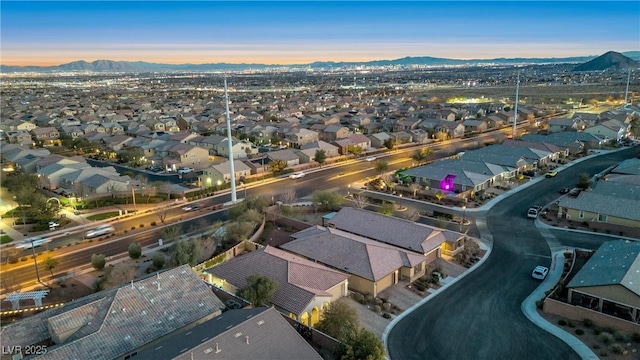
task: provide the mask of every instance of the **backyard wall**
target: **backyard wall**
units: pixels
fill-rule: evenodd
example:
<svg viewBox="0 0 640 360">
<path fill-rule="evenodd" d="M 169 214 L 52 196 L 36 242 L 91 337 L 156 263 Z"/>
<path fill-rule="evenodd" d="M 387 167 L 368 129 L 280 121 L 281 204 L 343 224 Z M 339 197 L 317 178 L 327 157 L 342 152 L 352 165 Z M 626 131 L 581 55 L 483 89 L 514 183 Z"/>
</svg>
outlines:
<svg viewBox="0 0 640 360">
<path fill-rule="evenodd" d="M 582 307 L 568 304 L 548 298 L 545 298 L 543 306 L 543 311 L 549 313 L 557 315 L 578 321 L 582 321 L 585 319 L 589 319 L 593 321 L 593 323 L 601 327 L 610 327 L 628 334 L 640 333 L 640 324 L 637 324 Z"/>
</svg>

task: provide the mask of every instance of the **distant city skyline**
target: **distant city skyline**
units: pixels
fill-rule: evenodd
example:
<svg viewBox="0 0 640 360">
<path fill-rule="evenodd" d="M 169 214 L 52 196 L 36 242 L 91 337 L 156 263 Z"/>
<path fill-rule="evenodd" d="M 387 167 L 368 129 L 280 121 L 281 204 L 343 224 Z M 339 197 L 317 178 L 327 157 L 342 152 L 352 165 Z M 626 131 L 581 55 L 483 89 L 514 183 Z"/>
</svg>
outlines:
<svg viewBox="0 0 640 360">
<path fill-rule="evenodd" d="M 302 64 L 318 61 L 364 61 L 401 58 L 407 56 L 428 56 L 459 59 L 475 59 L 527 57 L 537 58 L 599 55 L 610 50 L 622 52 L 640 50 L 640 5 L 635 1 L 610 2 L 588 1 L 557 2 L 553 1 L 531 2 L 510 1 L 494 2 L 475 1 L 419 2 L 207 2 L 147 1 L 115 2 L 1 1 L 0 6 L 0 65 L 57 65 L 79 60 L 91 61 L 105 59 L 120 61 L 141 61 L 172 64 L 233 63 Z"/>
</svg>

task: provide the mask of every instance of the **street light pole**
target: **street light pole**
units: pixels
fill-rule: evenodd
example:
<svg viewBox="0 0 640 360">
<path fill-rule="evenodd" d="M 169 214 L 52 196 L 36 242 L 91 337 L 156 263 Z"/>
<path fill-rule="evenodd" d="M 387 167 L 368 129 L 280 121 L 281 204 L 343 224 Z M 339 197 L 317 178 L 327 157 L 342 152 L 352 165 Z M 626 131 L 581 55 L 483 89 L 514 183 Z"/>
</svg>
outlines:
<svg viewBox="0 0 640 360">
<path fill-rule="evenodd" d="M 135 198 L 135 189 L 132 185 L 132 195 L 133 201 L 134 213 L 137 213 Z"/>
<path fill-rule="evenodd" d="M 35 247 L 34 245 L 33 238 L 31 238 L 30 241 L 32 246 L 31 247 L 33 255 L 34 262 L 36 275 L 37 277 L 37 282 L 40 283 L 41 283 L 40 276 L 39 278 L 39 273 L 37 263 L 37 259 L 35 251 Z"/>
<path fill-rule="evenodd" d="M 462 226 L 464 222 L 465 216 L 466 204 L 462 206 L 463 213 L 462 215 L 462 219 L 460 223 L 459 233 L 460 232 L 462 232 Z"/>
</svg>

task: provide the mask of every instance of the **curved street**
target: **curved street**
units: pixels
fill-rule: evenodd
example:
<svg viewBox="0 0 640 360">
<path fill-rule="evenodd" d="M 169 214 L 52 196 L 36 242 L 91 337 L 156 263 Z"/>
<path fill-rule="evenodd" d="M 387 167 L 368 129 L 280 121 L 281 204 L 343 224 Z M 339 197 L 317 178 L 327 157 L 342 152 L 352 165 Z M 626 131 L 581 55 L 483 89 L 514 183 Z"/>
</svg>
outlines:
<svg viewBox="0 0 640 360">
<path fill-rule="evenodd" d="M 563 341 L 543 330 L 527 319 L 521 310 L 522 301 L 541 283 L 530 277 L 531 270 L 537 265 L 548 266 L 551 262 L 549 245 L 537 229 L 533 221 L 525 217 L 526 210 L 533 205 L 543 205 L 556 199 L 558 188 L 574 186 L 580 173 L 596 174 L 624 159 L 638 155 L 639 149 L 635 147 L 597 157 L 578 163 L 559 172 L 557 177 L 535 182 L 505 198 L 485 213 L 469 214 L 476 218 L 478 230 L 483 240 L 492 244 L 492 252 L 484 264 L 400 320 L 388 333 L 387 343 L 390 359 L 579 359 L 578 355 Z M 609 238 L 599 235 L 580 234 L 574 238 L 571 233 L 564 231 L 552 231 L 554 247 L 575 246 L 594 248 Z"/>
</svg>

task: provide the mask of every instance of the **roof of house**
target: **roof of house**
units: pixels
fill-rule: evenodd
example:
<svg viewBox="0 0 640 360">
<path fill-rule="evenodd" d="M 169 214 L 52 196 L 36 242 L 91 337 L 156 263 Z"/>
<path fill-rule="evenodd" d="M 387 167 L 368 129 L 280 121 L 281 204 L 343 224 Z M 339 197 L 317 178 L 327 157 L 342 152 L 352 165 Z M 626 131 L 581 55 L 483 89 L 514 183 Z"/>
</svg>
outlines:
<svg viewBox="0 0 640 360">
<path fill-rule="evenodd" d="M 272 151 L 274 152 L 269 152 L 267 156 L 273 160 L 281 160 L 286 161 L 295 160 L 299 159 L 297 155 L 294 153 L 292 149 L 282 149 L 284 150 Z"/>
<path fill-rule="evenodd" d="M 613 173 L 623 174 L 640 175 L 640 158 L 630 158 L 632 159 L 627 159 L 622 162 L 611 171 Z"/>
<path fill-rule="evenodd" d="M 65 337 L 63 343 L 53 345 L 47 349 L 47 359 L 60 359 L 117 358 L 139 347 L 207 316 L 225 307 L 224 305 L 187 264 L 114 288 L 84 297 L 68 303 L 61 307 L 48 310 L 2 328 L 0 334 L 4 339 L 13 339 L 15 345 L 27 346 L 44 341 L 54 336 Z"/>
<path fill-rule="evenodd" d="M 640 220 L 640 208 L 637 200 L 605 194 L 597 193 L 593 191 L 582 191 L 577 198 L 569 197 L 564 197 L 560 198 L 558 205 L 563 208 L 580 210 L 598 214 L 634 220 Z"/>
<path fill-rule="evenodd" d="M 426 257 L 422 255 L 344 231 L 332 228 L 328 228 L 317 225 L 314 227 L 308 228 L 292 235 L 295 240 L 280 246 L 284 249 L 293 252 L 335 268 L 371 281 L 377 281 L 402 267 L 412 267 L 426 261 Z"/>
<path fill-rule="evenodd" d="M 205 271 L 223 279 L 238 288 L 246 287 L 246 280 L 249 276 L 260 274 L 268 277 L 279 284 L 271 302 L 279 308 L 295 314 L 301 314 L 316 297 L 331 297 L 328 290 L 347 280 L 349 275 L 326 267 L 291 253 L 272 247 L 268 246 L 237 257 Z"/>
<path fill-rule="evenodd" d="M 426 254 L 438 248 L 447 238 L 444 234 L 450 230 L 441 229 L 418 223 L 365 210 L 348 207 L 343 207 L 329 222 L 330 225 L 341 230 L 371 239 L 421 253 Z M 456 233 L 456 239 L 462 235 Z"/>
<path fill-rule="evenodd" d="M 230 310 L 193 328 L 183 330 L 141 349 L 137 353 L 136 358 L 149 359 L 182 359 L 186 360 L 249 359 L 290 360 L 288 359 L 317 360 L 323 359 L 313 348 L 274 308 L 260 307 L 253 309 L 242 309 Z"/>
<path fill-rule="evenodd" d="M 622 285 L 640 297 L 640 252 L 640 242 L 624 240 L 613 240 L 604 242 L 567 285 L 570 288 L 613 285 Z"/>
<path fill-rule="evenodd" d="M 230 163 L 229 161 L 225 161 L 220 163 L 212 165 L 210 168 L 212 168 L 224 175 L 229 174 L 230 174 Z M 241 160 L 237 159 L 235 159 L 233 165 L 234 163 L 234 170 L 237 174 L 237 172 L 250 170 L 251 168 Z M 205 173 L 206 173 L 208 169 L 205 169 Z"/>
</svg>

